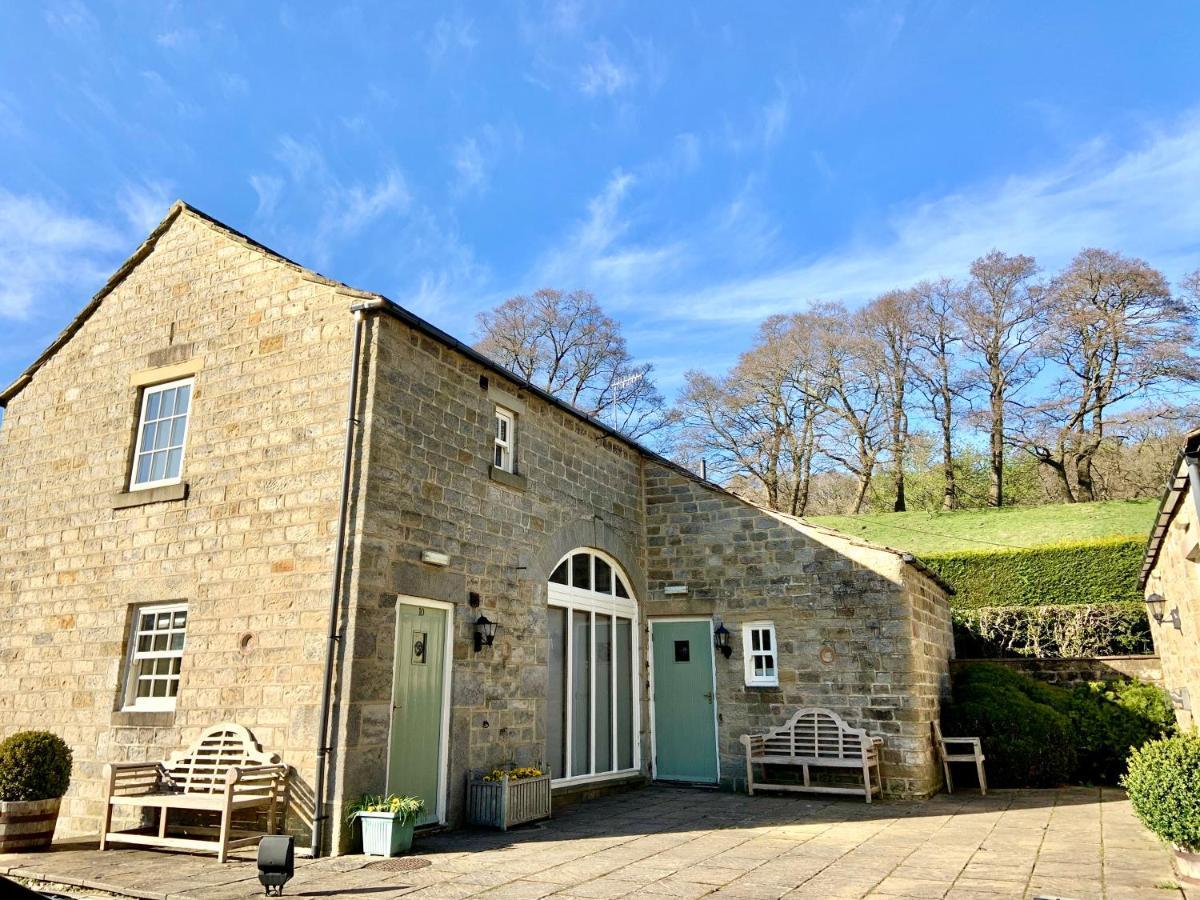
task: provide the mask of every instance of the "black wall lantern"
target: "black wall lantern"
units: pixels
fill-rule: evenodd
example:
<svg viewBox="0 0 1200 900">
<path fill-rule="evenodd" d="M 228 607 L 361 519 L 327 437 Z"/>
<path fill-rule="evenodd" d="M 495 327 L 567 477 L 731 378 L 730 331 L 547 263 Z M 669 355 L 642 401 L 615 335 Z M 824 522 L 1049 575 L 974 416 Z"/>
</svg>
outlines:
<svg viewBox="0 0 1200 900">
<path fill-rule="evenodd" d="M 1175 630 L 1182 630 L 1181 616 L 1178 607 L 1173 608 L 1169 614 L 1165 613 L 1165 598 L 1160 594 L 1155 593 L 1146 597 L 1145 601 L 1149 613 L 1156 623 L 1160 625 L 1168 619 Z"/>
<path fill-rule="evenodd" d="M 486 616 L 481 614 L 474 624 L 474 646 L 475 652 L 480 652 L 484 646 L 489 647 L 493 645 L 497 624 L 489 620 Z"/>
<path fill-rule="evenodd" d="M 731 632 L 720 622 L 714 632 L 714 645 L 717 650 L 721 652 L 727 660 L 731 657 L 733 650 L 731 644 Z"/>
<path fill-rule="evenodd" d="M 1162 624 L 1164 618 L 1165 598 L 1160 594 L 1154 593 L 1149 595 L 1144 599 L 1149 613 L 1157 624 Z"/>
</svg>

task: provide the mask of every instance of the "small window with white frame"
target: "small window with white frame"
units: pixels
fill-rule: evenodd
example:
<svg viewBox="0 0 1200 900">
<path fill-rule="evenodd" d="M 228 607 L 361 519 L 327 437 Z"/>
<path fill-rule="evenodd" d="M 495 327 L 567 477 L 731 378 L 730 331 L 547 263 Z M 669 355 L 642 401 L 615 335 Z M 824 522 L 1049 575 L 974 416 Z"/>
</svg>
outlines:
<svg viewBox="0 0 1200 900">
<path fill-rule="evenodd" d="M 193 378 L 144 387 L 143 392 L 129 490 L 138 490 L 178 483 L 182 480 L 184 450 L 190 416 Z"/>
<path fill-rule="evenodd" d="M 123 709 L 136 711 L 166 711 L 174 709 L 178 692 L 187 621 L 187 605 L 183 603 L 142 606 L 136 610 L 130 637 L 128 670 Z"/>
<path fill-rule="evenodd" d="M 778 686 L 778 652 L 774 624 L 770 622 L 752 622 L 743 624 L 742 635 L 744 652 L 745 682 L 746 686 Z"/>
<path fill-rule="evenodd" d="M 493 463 L 497 469 L 511 473 L 515 471 L 515 433 L 516 417 L 512 412 L 500 406 L 495 406 L 494 452 Z"/>
</svg>

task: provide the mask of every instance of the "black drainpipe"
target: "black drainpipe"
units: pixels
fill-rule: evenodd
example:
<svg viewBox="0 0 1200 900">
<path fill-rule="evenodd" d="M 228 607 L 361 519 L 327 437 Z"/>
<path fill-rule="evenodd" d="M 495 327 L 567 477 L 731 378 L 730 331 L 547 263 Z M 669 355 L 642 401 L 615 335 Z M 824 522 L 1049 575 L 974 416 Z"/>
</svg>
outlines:
<svg viewBox="0 0 1200 900">
<path fill-rule="evenodd" d="M 327 762 L 332 749 L 329 745 L 330 718 L 334 673 L 340 636 L 338 630 L 340 600 L 345 558 L 345 549 L 353 449 L 356 427 L 360 424 L 356 417 L 365 304 L 352 307 L 354 315 L 353 347 L 348 396 L 347 422 L 332 583 L 329 605 L 328 630 L 319 718 L 319 732 L 314 785 L 314 814 L 312 836 L 312 854 L 314 858 L 321 856 L 325 833 L 326 814 L 324 798 Z"/>
</svg>

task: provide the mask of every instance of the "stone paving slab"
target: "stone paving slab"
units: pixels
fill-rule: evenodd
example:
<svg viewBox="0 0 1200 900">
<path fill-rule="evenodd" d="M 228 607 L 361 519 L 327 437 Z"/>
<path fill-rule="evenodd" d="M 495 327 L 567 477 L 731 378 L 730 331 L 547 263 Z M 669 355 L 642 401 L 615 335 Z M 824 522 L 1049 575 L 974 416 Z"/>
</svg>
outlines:
<svg viewBox="0 0 1200 900">
<path fill-rule="evenodd" d="M 296 876 L 285 888 L 286 897 L 343 897 L 363 900 L 484 898 L 488 900 L 607 900 L 611 898 L 773 900 L 784 898 L 939 898 L 943 900 L 1030 900 L 1042 896 L 1076 900 L 1166 900 L 1183 898 L 1166 848 L 1138 824 L 1120 790 L 1079 788 L 944 795 L 922 802 L 861 803 L 790 796 L 747 796 L 656 786 L 567 808 L 550 821 L 504 833 L 468 830 L 418 837 L 413 851 L 432 865 L 409 873 L 371 869 L 372 857 L 354 856 L 317 860 L 298 859 Z M 242 900 L 262 896 L 251 851 L 236 854 L 223 865 L 210 856 L 142 849 L 113 849 L 101 854 L 93 842 L 60 843 L 40 854 L 0 854 L 0 874 L 39 879 L 152 900 Z"/>
</svg>

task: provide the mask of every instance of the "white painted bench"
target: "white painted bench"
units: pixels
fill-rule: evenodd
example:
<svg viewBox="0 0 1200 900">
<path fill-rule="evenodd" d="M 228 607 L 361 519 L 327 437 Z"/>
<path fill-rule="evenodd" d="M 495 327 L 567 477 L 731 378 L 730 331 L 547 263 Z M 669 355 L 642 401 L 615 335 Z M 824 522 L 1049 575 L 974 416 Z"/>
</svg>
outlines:
<svg viewBox="0 0 1200 900">
<path fill-rule="evenodd" d="M 741 735 L 740 742 L 746 747 L 746 774 L 749 794 L 753 795 L 756 787 L 772 790 L 797 791 L 864 795 L 867 803 L 871 803 L 874 794 L 881 793 L 878 751 L 883 742 L 883 738 L 869 735 L 862 729 L 852 728 L 832 710 L 821 708 L 804 708 L 797 711 L 786 723 L 763 734 Z M 827 767 L 862 770 L 863 787 L 816 785 L 811 782 L 809 767 Z M 754 779 L 754 765 L 798 766 L 802 769 L 803 784 L 771 783 Z"/>
<path fill-rule="evenodd" d="M 205 731 L 193 746 L 163 762 L 106 764 L 107 796 L 99 849 L 117 842 L 217 853 L 218 861 L 224 862 L 229 850 L 257 843 L 262 833 L 232 830 L 232 816 L 237 811 L 266 809 L 267 834 L 276 834 L 278 813 L 286 814 L 287 767 L 281 764 L 278 755 L 264 753 L 248 729 L 233 723 L 222 723 Z M 195 828 L 196 833 L 216 833 L 216 840 L 167 836 L 168 810 L 189 810 L 219 813 L 220 828 Z M 113 810 L 118 807 L 158 808 L 157 834 L 111 830 Z"/>
</svg>

